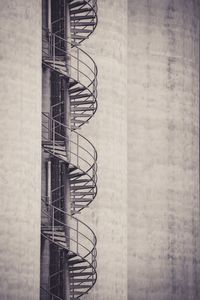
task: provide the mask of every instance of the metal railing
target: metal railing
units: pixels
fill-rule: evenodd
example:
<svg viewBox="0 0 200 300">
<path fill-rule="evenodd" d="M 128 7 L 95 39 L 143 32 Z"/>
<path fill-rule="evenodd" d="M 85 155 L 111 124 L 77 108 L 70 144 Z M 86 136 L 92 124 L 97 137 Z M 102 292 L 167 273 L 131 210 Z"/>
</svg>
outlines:
<svg viewBox="0 0 200 300">
<path fill-rule="evenodd" d="M 43 48 L 42 53 L 43 65 L 58 73 L 65 78 L 67 78 L 72 87 L 70 96 L 70 89 L 68 85 L 71 106 L 73 104 L 73 111 L 71 122 L 75 129 L 81 126 L 91 118 L 97 109 L 97 67 L 93 59 L 84 51 L 80 49 L 77 45 L 90 36 L 96 27 L 97 23 L 97 0 L 84 0 L 84 4 L 70 8 L 71 24 L 71 32 L 73 36 L 71 42 L 63 38 L 64 34 L 64 19 L 61 18 L 51 23 L 51 32 L 44 28 L 42 33 L 43 41 Z M 51 243 L 57 246 L 59 250 L 69 256 L 69 262 L 75 265 L 75 269 L 69 267 L 71 299 L 78 299 L 89 291 L 95 283 L 97 279 L 96 266 L 97 268 L 96 255 L 96 237 L 90 227 L 63 209 L 64 185 L 61 184 L 52 190 L 50 187 L 50 193 L 46 196 L 42 198 L 42 213 L 43 219 L 49 225 L 42 225 L 42 236 Z M 70 198 L 71 203 L 81 203 L 80 207 L 73 210 L 75 214 L 90 204 L 97 194 L 97 154 L 96 150 L 90 141 L 80 134 L 73 131 L 63 123 L 63 102 L 59 101 L 53 105 L 48 113 L 42 113 L 42 130 L 43 148 L 46 153 L 49 153 L 50 157 L 57 157 L 61 162 L 65 163 L 69 166 L 70 186 L 71 193 Z M 61 288 L 64 269 L 59 267 L 59 271 L 50 274 L 48 288 L 41 287 L 41 291 L 46 299 L 53 300 L 64 300 L 57 291 Z M 72 261 L 77 259 L 81 262 L 80 267 L 76 267 L 76 263 Z M 76 192 L 83 189 L 84 192 Z M 67 49 L 70 49 L 70 54 L 68 53 Z M 75 0 L 70 3 L 76 3 Z M 77 279 L 77 271 L 79 275 Z M 84 15 L 83 19 L 80 17 Z"/>
<path fill-rule="evenodd" d="M 84 40 L 89 38 L 89 37 L 94 31 L 98 23 L 97 10 L 98 12 L 97 0 L 85 0 L 83 4 L 79 6 L 79 12 L 75 7 L 74 9 L 70 9 L 70 13 L 71 17 L 76 16 L 82 16 L 79 14 L 82 14 L 81 9 L 86 8 L 90 9 L 89 10 L 86 14 L 84 11 L 84 16 L 88 16 L 89 17 L 87 20 L 87 25 L 84 25 L 80 26 L 81 22 L 82 21 L 78 19 L 74 21 L 71 21 L 71 31 L 75 33 L 73 39 L 72 37 L 73 45 L 78 45 L 84 41 Z M 51 26 L 52 30 L 52 32 L 60 36 L 64 35 L 64 18 L 62 17 L 52 22 Z M 89 30 L 83 33 L 82 32 L 82 37 L 83 38 L 78 41 L 77 42 L 76 35 L 76 31 L 77 27 L 83 29 L 83 30 L 87 28 Z M 62 28 L 58 30 L 57 28 Z"/>
<path fill-rule="evenodd" d="M 71 190 L 71 199 L 72 209 L 77 200 L 84 203 L 81 208 L 75 210 L 75 212 L 80 211 L 87 206 L 93 201 L 96 196 L 97 192 L 97 152 L 96 150 L 90 141 L 80 134 L 74 131 L 73 132 L 65 125 L 57 121 L 50 117 L 48 113 L 42 113 L 42 137 L 44 150 L 50 154 L 61 159 L 65 162 L 68 162 L 72 166 L 78 171 L 83 182 L 81 184 L 85 191 L 85 193 L 76 195 L 76 192 L 73 192 L 77 185 L 72 183 Z M 63 198 L 63 194 L 64 186 L 62 185 L 51 191 L 51 198 L 54 199 L 54 203 L 58 202 Z M 66 142 L 68 144 L 67 151 L 65 146 Z M 89 200 L 85 203 L 84 199 Z M 47 147 L 44 147 L 46 143 Z"/>
</svg>

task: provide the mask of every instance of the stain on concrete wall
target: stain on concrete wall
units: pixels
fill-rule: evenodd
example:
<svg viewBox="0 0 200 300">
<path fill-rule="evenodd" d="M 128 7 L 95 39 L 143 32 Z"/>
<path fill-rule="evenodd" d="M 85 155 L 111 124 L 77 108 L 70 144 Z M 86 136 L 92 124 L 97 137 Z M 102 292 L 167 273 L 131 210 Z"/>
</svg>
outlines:
<svg viewBox="0 0 200 300">
<path fill-rule="evenodd" d="M 41 162 L 40 158 L 41 136 L 41 2 L 37 0 L 32 1 L 14 0 L 8 1 L 0 1 L 0 39 L 1 43 L 0 58 L 1 97 L 0 112 L 0 181 L 1 201 L 0 218 L 1 222 L 0 231 L 0 299 L 27 300 L 39 300 L 40 225 L 40 214 L 41 190 L 40 183 L 41 177 L 40 172 Z"/>
<path fill-rule="evenodd" d="M 199 280 L 200 276 L 199 211 L 199 177 L 198 173 L 199 125 L 198 119 L 199 87 L 199 6 L 197 1 L 172 1 L 144 0 L 140 1 L 130 0 L 128 8 L 129 15 L 128 28 L 128 210 L 128 300 L 198 300 L 200 296 Z"/>
</svg>

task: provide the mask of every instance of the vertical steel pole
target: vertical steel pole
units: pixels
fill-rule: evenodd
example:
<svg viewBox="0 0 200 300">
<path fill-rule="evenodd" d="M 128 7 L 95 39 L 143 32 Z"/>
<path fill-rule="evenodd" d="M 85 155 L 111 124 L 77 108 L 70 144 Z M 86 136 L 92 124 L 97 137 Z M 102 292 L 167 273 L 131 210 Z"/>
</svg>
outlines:
<svg viewBox="0 0 200 300">
<path fill-rule="evenodd" d="M 52 28 L 50 27 L 52 27 L 51 22 L 52 24 L 51 19 L 51 0 L 48 0 L 48 31 L 51 32 L 52 32 Z"/>
<path fill-rule="evenodd" d="M 65 130 L 65 141 L 66 153 L 69 163 L 70 161 L 70 138 L 71 116 L 70 106 L 69 87 L 69 80 L 66 79 L 64 83 L 64 122 L 67 127 Z M 70 188 L 69 169 L 69 165 L 65 164 L 64 192 L 64 209 L 67 213 L 65 216 L 65 225 L 66 223 L 65 231 L 67 247 L 70 247 L 69 243 L 70 233 L 69 226 L 70 228 L 70 221 L 67 214 L 72 214 L 71 213 L 71 203 L 70 194 L 71 196 Z M 69 66 L 70 64 L 70 58 L 71 46 L 70 42 L 71 38 L 70 25 L 70 17 L 69 4 L 68 0 L 65 0 L 64 11 L 64 29 L 65 49 L 65 60 L 67 68 L 68 74 L 70 74 Z M 70 277 L 68 264 L 67 253 L 66 254 L 65 260 L 64 277 L 64 300 L 70 300 Z"/>
<path fill-rule="evenodd" d="M 52 203 L 51 198 L 51 159 L 49 158 L 47 162 L 47 194 L 48 204 L 51 205 L 51 201 Z"/>
</svg>

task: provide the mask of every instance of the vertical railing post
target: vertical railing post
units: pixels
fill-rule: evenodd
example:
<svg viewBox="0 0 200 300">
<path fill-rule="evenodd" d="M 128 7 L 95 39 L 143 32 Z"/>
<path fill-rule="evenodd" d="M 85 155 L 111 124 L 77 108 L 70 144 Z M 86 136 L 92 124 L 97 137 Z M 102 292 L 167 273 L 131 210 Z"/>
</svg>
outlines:
<svg viewBox="0 0 200 300">
<path fill-rule="evenodd" d="M 55 68 L 55 34 L 51 34 L 53 35 L 53 68 Z"/>
<path fill-rule="evenodd" d="M 54 242 L 54 232 L 55 228 L 54 219 L 54 206 L 52 206 L 52 212 L 53 210 L 52 215 L 52 238 Z"/>
<path fill-rule="evenodd" d="M 55 151 L 55 133 L 56 135 L 55 128 L 55 120 L 52 120 L 53 124 L 53 155 Z"/>
<path fill-rule="evenodd" d="M 79 52 L 79 48 L 77 48 L 77 81 L 79 81 L 79 58 L 80 56 Z"/>
<path fill-rule="evenodd" d="M 79 134 L 77 134 L 77 167 L 79 167 Z"/>
<path fill-rule="evenodd" d="M 78 232 L 79 228 L 78 224 L 78 220 L 76 220 L 77 224 L 77 252 L 78 254 L 78 249 L 79 249 L 78 245 L 79 239 L 79 233 Z"/>
</svg>

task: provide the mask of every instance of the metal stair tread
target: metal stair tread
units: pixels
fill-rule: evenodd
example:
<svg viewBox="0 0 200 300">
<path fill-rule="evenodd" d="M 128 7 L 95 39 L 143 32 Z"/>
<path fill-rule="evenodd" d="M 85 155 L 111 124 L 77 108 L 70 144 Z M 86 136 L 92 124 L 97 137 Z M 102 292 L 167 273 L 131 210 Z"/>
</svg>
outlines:
<svg viewBox="0 0 200 300">
<path fill-rule="evenodd" d="M 76 22 L 74 21 L 70 23 L 72 24 L 70 25 L 74 26 L 78 26 L 79 27 L 84 26 L 82 27 L 87 26 L 94 26 L 97 24 L 94 22 Z"/>
<path fill-rule="evenodd" d="M 70 278 L 73 277 L 71 278 L 76 277 L 91 276 L 95 274 L 94 272 L 81 272 L 77 273 L 73 273 L 72 276 L 70 273 Z"/>
<path fill-rule="evenodd" d="M 74 99 L 83 98 L 90 97 L 91 95 L 91 93 L 88 93 L 84 94 L 80 93 L 80 94 L 71 95 L 70 93 L 70 99 Z"/>
<path fill-rule="evenodd" d="M 82 28 L 77 28 L 71 27 L 71 32 L 75 33 L 73 34 L 78 33 L 91 33 L 91 30 L 90 29 Z"/>
<path fill-rule="evenodd" d="M 84 91 L 85 89 L 85 87 L 84 87 L 81 86 L 77 87 L 73 89 L 69 89 L 69 91 L 70 95 L 74 93 Z"/>
<path fill-rule="evenodd" d="M 91 19 L 95 19 L 95 16 L 93 15 L 88 15 L 90 14 L 86 15 L 75 15 L 75 16 L 73 15 L 72 14 L 70 19 L 73 21 L 76 20 L 84 20 Z"/>
<path fill-rule="evenodd" d="M 76 266 L 71 265 L 70 267 L 69 265 L 69 270 L 71 271 L 75 271 L 86 270 L 91 269 L 91 266 L 90 265 L 84 266 L 80 265 Z"/>
<path fill-rule="evenodd" d="M 71 118 L 72 116 L 71 120 L 74 120 L 74 118 L 83 118 L 81 117 L 87 118 L 91 116 L 91 114 L 84 114 L 86 113 L 79 114 L 73 113 L 75 114 L 71 114 Z"/>
<path fill-rule="evenodd" d="M 94 187 L 94 185 L 85 185 L 81 186 L 75 185 L 77 186 L 73 186 L 72 185 L 71 190 L 76 190 L 89 189 L 93 189 Z"/>
<path fill-rule="evenodd" d="M 80 9 L 73 9 L 75 10 L 70 9 L 70 15 L 78 14 L 91 11 L 91 8 L 84 8 Z"/>
<path fill-rule="evenodd" d="M 70 108 L 72 109 L 70 110 L 75 111 L 94 111 L 97 109 L 94 107 L 77 107 L 75 106 Z"/>
<path fill-rule="evenodd" d="M 78 1 L 74 3 L 71 2 L 73 2 L 72 0 L 69 4 L 70 9 L 75 8 L 73 7 L 77 7 L 88 3 L 83 0 L 82 1 Z"/>
<path fill-rule="evenodd" d="M 78 202 L 89 202 L 93 200 L 93 199 L 86 198 L 74 199 L 72 197 L 72 201 L 73 203 Z"/>
<path fill-rule="evenodd" d="M 72 283 L 76 283 L 74 282 L 79 283 L 89 282 L 93 281 L 93 278 L 83 278 L 85 279 L 81 278 L 74 278 L 74 280 L 72 276 L 70 279 L 71 284 Z"/>
</svg>

